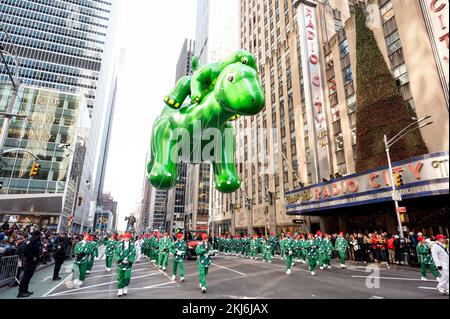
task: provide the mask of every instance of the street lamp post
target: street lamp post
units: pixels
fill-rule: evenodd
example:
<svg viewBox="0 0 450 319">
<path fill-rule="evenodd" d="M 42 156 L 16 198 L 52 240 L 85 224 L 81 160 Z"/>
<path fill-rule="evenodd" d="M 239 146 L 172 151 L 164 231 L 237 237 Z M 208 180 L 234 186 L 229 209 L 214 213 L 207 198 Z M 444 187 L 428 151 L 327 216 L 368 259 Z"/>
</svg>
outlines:
<svg viewBox="0 0 450 319">
<path fill-rule="evenodd" d="M 423 118 L 418 120 L 417 120 L 406 127 L 393 137 L 389 141 L 385 134 L 384 137 L 385 148 L 387 156 L 390 176 L 390 180 L 392 188 L 392 195 L 395 205 L 397 219 L 399 227 L 399 232 L 401 237 L 404 238 L 404 232 L 400 214 L 399 211 L 399 204 L 398 202 L 402 200 L 397 193 L 396 187 L 393 176 L 394 174 L 390 154 L 390 148 L 401 139 L 408 134 L 415 130 L 423 128 L 429 125 L 433 124 L 433 122 L 423 123 L 425 124 L 419 124 L 431 118 L 431 116 L 427 116 Z"/>
</svg>

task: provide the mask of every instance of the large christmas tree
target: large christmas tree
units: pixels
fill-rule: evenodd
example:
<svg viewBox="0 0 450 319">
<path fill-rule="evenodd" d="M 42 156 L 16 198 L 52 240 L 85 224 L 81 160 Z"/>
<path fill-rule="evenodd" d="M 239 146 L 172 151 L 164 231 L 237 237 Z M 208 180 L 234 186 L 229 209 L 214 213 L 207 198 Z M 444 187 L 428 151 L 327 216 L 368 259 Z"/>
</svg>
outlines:
<svg viewBox="0 0 450 319">
<path fill-rule="evenodd" d="M 379 49 L 373 33 L 366 25 L 366 19 L 359 5 L 355 5 L 356 26 L 357 82 L 357 136 L 356 159 L 356 171 L 358 172 L 386 165 L 387 160 L 383 138 L 385 134 L 389 139 L 414 121 L 406 103 L 399 92 L 394 79 Z M 397 161 L 428 153 L 425 143 L 419 130 L 415 130 L 396 143 L 391 149 L 391 156 L 393 161 Z"/>
</svg>

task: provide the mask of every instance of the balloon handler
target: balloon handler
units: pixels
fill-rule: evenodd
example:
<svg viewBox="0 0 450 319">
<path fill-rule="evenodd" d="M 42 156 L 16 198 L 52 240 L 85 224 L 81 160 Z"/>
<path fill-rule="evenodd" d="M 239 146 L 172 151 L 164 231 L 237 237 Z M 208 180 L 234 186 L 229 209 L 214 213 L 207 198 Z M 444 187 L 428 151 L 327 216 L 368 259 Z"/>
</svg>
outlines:
<svg viewBox="0 0 450 319">
<path fill-rule="evenodd" d="M 202 238 L 202 243 L 198 245 L 196 249 L 197 259 L 197 264 L 199 271 L 199 286 L 202 292 L 202 293 L 206 293 L 207 288 L 207 284 L 206 277 L 208 273 L 209 267 L 211 263 L 211 258 L 209 254 L 210 252 L 210 248 L 208 242 L 208 235 L 203 233 Z"/>
<path fill-rule="evenodd" d="M 136 252 L 134 244 L 130 241 L 131 237 L 131 233 L 124 233 L 122 241 L 118 243 L 115 252 L 115 260 L 117 264 L 118 291 L 118 296 L 120 297 L 128 294 L 128 287 L 130 282 L 132 266 L 135 260 L 136 256 Z"/>
<path fill-rule="evenodd" d="M 173 255 L 173 267 L 172 280 L 174 280 L 175 281 L 177 273 L 178 267 L 179 265 L 180 273 L 180 282 L 184 282 L 184 264 L 183 260 L 185 255 L 186 255 L 187 250 L 187 246 L 182 233 L 178 233 L 177 236 L 177 241 L 174 242 L 171 247 L 171 251 Z"/>
</svg>

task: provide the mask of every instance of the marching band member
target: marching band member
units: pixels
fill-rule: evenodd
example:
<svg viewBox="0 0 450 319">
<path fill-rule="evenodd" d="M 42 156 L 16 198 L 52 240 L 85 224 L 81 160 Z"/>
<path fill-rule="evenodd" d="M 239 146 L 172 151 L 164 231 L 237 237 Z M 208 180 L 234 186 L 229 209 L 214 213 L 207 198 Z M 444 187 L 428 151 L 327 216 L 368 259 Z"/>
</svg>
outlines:
<svg viewBox="0 0 450 319">
<path fill-rule="evenodd" d="M 131 237 L 131 233 L 125 233 L 122 237 L 122 241 L 118 243 L 115 252 L 115 260 L 117 264 L 118 291 L 118 296 L 120 297 L 124 295 L 127 295 L 129 283 L 130 283 L 132 266 L 135 260 L 136 256 L 136 252 L 134 244 L 130 241 Z"/>
<path fill-rule="evenodd" d="M 109 238 L 105 243 L 106 248 L 105 249 L 105 254 L 106 260 L 105 258 L 106 264 L 106 268 L 107 272 L 110 272 L 111 271 L 114 254 L 117 243 L 116 238 L 116 234 L 112 234 Z"/>
<path fill-rule="evenodd" d="M 184 237 L 182 233 L 178 233 L 177 236 L 177 241 L 174 242 L 171 246 L 171 251 L 173 255 L 173 267 L 172 280 L 174 280 L 175 281 L 177 273 L 178 267 L 179 265 L 180 271 L 180 282 L 184 282 L 184 264 L 183 260 L 185 255 L 186 255 L 187 249 L 187 245 L 185 241 L 184 242 Z"/>
<path fill-rule="evenodd" d="M 207 285 L 206 277 L 208 273 L 209 267 L 211 263 L 211 258 L 209 254 L 210 253 L 210 249 L 208 241 L 208 236 L 206 233 L 202 235 L 202 243 L 198 244 L 196 249 L 197 259 L 197 264 L 199 271 L 199 285 L 202 293 L 206 293 Z"/>
</svg>

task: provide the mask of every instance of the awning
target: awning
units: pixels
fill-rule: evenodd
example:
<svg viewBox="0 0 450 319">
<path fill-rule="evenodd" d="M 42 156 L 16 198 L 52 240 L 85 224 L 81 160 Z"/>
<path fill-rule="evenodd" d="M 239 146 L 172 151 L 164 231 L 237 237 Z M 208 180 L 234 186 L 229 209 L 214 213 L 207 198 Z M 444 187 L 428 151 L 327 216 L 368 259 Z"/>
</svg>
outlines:
<svg viewBox="0 0 450 319">
<path fill-rule="evenodd" d="M 6 214 L 13 213 L 18 215 L 23 214 L 32 214 L 58 215 L 62 212 L 63 202 L 63 194 L 13 194 L 11 195 L 0 195 L 0 214 Z"/>
</svg>

